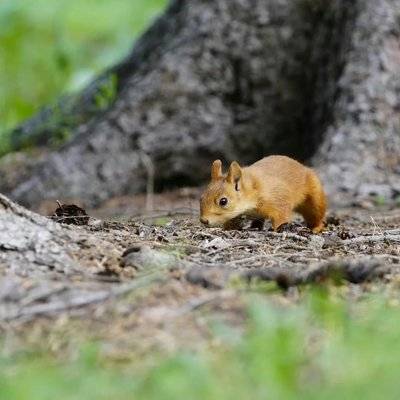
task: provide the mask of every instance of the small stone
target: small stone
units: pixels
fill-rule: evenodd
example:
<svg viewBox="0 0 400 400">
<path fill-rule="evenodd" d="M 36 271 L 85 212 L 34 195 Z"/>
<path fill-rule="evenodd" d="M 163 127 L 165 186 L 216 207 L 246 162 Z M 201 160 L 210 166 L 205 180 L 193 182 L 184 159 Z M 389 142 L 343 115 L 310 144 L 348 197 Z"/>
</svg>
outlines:
<svg viewBox="0 0 400 400">
<path fill-rule="evenodd" d="M 310 238 L 309 244 L 314 250 L 318 250 L 322 249 L 325 243 L 325 240 L 322 236 L 318 235 L 312 235 Z"/>
<path fill-rule="evenodd" d="M 207 242 L 202 246 L 205 248 L 224 249 L 230 246 L 228 242 L 227 241 L 219 237 L 214 239 L 209 242 Z"/>
<path fill-rule="evenodd" d="M 337 233 L 338 237 L 343 240 L 351 239 L 354 238 L 354 234 L 345 229 L 343 229 L 338 232 Z"/>
<path fill-rule="evenodd" d="M 123 261 L 122 264 L 123 267 L 132 267 L 140 271 L 153 268 L 170 268 L 176 265 L 177 261 L 176 257 L 173 255 L 164 251 L 152 249 L 150 246 L 144 245 L 139 244 L 131 247 L 124 252 L 122 256 Z"/>
</svg>

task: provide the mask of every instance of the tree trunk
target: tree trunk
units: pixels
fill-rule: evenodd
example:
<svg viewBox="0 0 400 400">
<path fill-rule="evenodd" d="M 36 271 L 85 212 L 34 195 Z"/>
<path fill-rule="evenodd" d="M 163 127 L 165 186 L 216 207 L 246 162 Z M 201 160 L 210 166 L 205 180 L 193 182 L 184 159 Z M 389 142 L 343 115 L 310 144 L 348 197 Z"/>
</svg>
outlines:
<svg viewBox="0 0 400 400">
<path fill-rule="evenodd" d="M 394 0 L 332 0 L 328 2 L 321 0 L 174 0 L 168 9 L 140 39 L 127 59 L 100 78 L 81 95 L 78 108 L 93 107 L 97 87 L 115 74 L 118 83 L 116 98 L 105 113 L 102 109 L 77 128 L 71 141 L 58 151 L 54 152 L 10 193 L 11 197 L 26 205 L 34 205 L 44 199 L 59 198 L 78 198 L 90 204 L 96 204 L 112 196 L 143 191 L 149 175 L 154 173 L 156 189 L 177 185 L 197 185 L 209 177 L 209 163 L 216 158 L 250 163 L 268 154 L 279 153 L 316 163 L 333 202 L 352 201 L 375 193 L 393 199 L 400 194 L 400 27 L 400 0 Z M 29 134 L 29 122 L 19 133 Z M 45 112 L 40 120 L 48 120 Z"/>
<path fill-rule="evenodd" d="M 329 111 L 332 116 L 330 123 L 324 128 L 321 144 L 314 158 L 314 162 L 318 167 L 326 184 L 330 190 L 330 196 L 333 201 L 341 202 L 345 199 L 354 199 L 354 195 L 361 199 L 370 196 L 380 196 L 388 200 L 399 199 L 400 191 L 400 17 L 400 1 L 394 0 L 362 1 L 355 1 L 356 17 L 351 27 L 347 50 L 344 56 L 343 70 L 337 82 L 336 95 L 332 97 L 329 106 Z M 320 93 L 324 93 L 324 86 L 329 79 L 319 81 Z"/>
</svg>

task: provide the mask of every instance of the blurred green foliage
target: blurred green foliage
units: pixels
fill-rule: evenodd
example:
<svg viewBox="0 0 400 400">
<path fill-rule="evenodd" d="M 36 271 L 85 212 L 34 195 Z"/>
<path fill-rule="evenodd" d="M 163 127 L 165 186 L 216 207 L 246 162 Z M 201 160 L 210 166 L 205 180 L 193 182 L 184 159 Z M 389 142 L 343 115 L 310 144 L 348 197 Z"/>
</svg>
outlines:
<svg viewBox="0 0 400 400">
<path fill-rule="evenodd" d="M 400 371 L 400 347 L 399 343 L 400 315 L 398 305 L 390 305 L 382 298 L 367 297 L 357 303 L 351 303 L 320 289 L 312 292 L 300 304 L 283 307 L 274 306 L 259 295 L 252 299 L 246 332 L 241 339 L 230 327 L 213 331 L 218 338 L 212 348 L 201 353 L 191 353 L 180 351 L 167 359 L 152 360 L 153 367 L 143 367 L 143 359 L 127 358 L 126 363 L 115 363 L 101 355 L 101 346 L 92 344 L 86 346 L 75 359 L 61 361 L 44 354 L 22 354 L 11 356 L 0 356 L 0 398 L 10 400 L 83 399 L 136 399 L 157 400 L 196 399 L 200 400 L 267 399 L 397 399 L 399 394 L 398 379 Z"/>
<path fill-rule="evenodd" d="M 166 5 L 168 0 L 0 0 L 0 153 L 4 153 L 8 147 L 6 132 L 23 120 L 38 111 L 41 107 L 54 101 L 63 93 L 70 93 L 81 89 L 99 72 L 122 58 L 132 46 L 133 40 Z M 103 107 L 105 101 L 112 93 L 113 87 L 106 87 L 104 95 L 98 99 L 99 107 Z"/>
</svg>

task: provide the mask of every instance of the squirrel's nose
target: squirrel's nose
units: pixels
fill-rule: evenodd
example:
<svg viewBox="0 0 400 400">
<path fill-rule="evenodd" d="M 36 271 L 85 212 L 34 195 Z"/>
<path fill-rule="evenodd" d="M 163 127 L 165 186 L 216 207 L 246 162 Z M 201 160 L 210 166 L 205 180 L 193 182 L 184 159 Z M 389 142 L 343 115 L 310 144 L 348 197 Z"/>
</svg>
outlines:
<svg viewBox="0 0 400 400">
<path fill-rule="evenodd" d="M 206 225 L 210 224 L 209 223 L 209 221 L 207 219 L 200 217 L 201 224 L 202 223 Z"/>
</svg>

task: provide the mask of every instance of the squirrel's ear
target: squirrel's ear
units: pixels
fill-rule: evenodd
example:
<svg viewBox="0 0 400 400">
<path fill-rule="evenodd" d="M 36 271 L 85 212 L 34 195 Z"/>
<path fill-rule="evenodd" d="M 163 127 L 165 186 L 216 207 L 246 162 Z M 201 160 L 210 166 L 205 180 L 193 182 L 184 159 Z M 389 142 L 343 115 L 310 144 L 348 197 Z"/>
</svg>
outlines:
<svg viewBox="0 0 400 400">
<path fill-rule="evenodd" d="M 242 175 L 242 171 L 240 165 L 235 161 L 233 162 L 232 162 L 229 168 L 227 179 L 227 181 L 231 183 L 236 185 L 236 190 L 239 190 L 237 185 Z"/>
<path fill-rule="evenodd" d="M 222 177 L 222 164 L 221 160 L 215 160 L 212 165 L 211 170 L 211 179 L 214 180 L 219 178 Z"/>
</svg>

